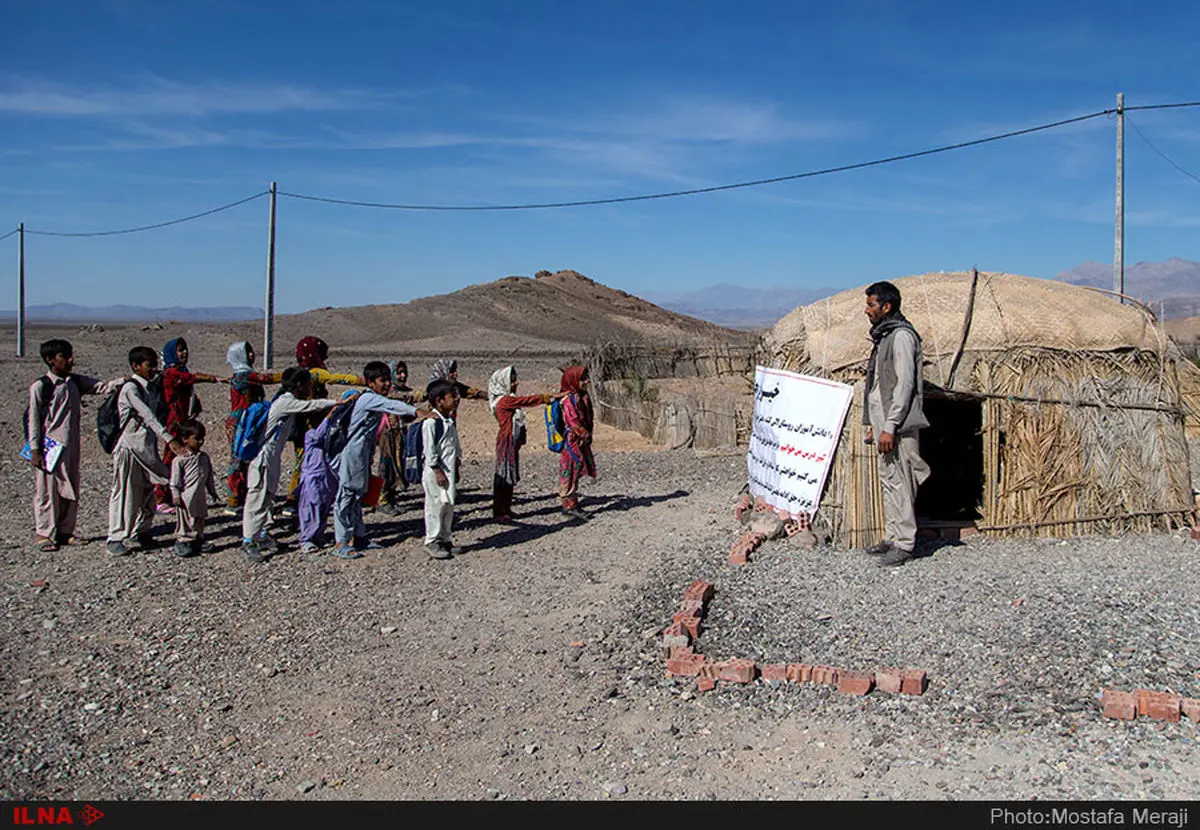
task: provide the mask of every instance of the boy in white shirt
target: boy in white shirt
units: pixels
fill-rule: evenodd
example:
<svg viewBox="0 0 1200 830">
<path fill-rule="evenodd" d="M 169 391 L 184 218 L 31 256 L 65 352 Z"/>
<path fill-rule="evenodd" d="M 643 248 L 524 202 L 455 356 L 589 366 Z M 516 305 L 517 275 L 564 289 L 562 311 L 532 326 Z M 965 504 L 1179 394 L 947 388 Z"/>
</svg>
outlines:
<svg viewBox="0 0 1200 830">
<path fill-rule="evenodd" d="M 454 416 L 460 400 L 456 386 L 447 379 L 430 382 L 425 396 L 433 408 L 433 415 L 422 424 L 422 484 L 425 495 L 425 547 L 431 558 L 447 559 L 461 550 L 452 546 L 451 531 L 462 450 L 459 440 Z"/>
</svg>

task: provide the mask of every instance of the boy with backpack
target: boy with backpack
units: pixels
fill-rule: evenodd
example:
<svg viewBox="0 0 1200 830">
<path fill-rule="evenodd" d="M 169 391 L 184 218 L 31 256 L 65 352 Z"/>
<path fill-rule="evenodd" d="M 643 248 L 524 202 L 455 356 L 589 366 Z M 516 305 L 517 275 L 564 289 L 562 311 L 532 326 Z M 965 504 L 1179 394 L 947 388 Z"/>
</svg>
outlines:
<svg viewBox="0 0 1200 830">
<path fill-rule="evenodd" d="M 254 441 L 260 448 L 249 464 L 247 471 L 247 494 L 242 523 L 242 553 L 247 562 L 258 563 L 265 561 L 264 548 L 277 546 L 267 532 L 267 526 L 271 519 L 271 509 L 279 484 L 282 450 L 290 435 L 297 416 L 314 412 L 321 412 L 348 402 L 330 400 L 325 398 L 311 399 L 312 383 L 311 375 L 306 369 L 288 368 L 282 375 L 280 392 L 271 403 L 261 436 Z"/>
<path fill-rule="evenodd" d="M 380 547 L 367 539 L 361 500 L 369 488 L 371 463 L 381 419 L 385 415 L 422 418 L 431 417 L 428 411 L 420 412 L 404 401 L 387 397 L 392 388 L 392 371 L 383 361 L 371 361 L 364 366 L 363 377 L 368 388 L 358 397 L 348 422 L 344 448 L 333 447 L 327 451 L 338 477 L 338 487 L 333 509 L 336 547 L 332 555 L 345 559 L 361 558 L 361 550 Z"/>
<path fill-rule="evenodd" d="M 119 437 L 113 447 L 113 475 L 109 507 L 108 552 L 116 557 L 130 554 L 127 543 L 134 539 L 143 550 L 152 547 L 149 532 L 155 508 L 154 485 L 168 483 L 169 471 L 159 457 L 157 440 L 164 440 L 175 455 L 186 454 L 183 445 L 169 433 L 154 411 L 158 404 L 149 383 L 157 370 L 158 356 L 152 348 L 138 346 L 129 351 L 128 358 L 133 374 L 132 379 L 121 386 L 115 400 L 115 427 Z M 98 428 L 101 432 L 102 447 L 105 436 L 101 422 L 112 408 L 107 400 L 98 416 Z"/>
<path fill-rule="evenodd" d="M 443 379 L 431 382 L 427 388 L 426 397 L 433 405 L 433 416 L 421 424 L 422 470 L 422 484 L 425 495 L 425 547 L 431 558 L 449 560 L 456 551 L 451 540 L 451 529 L 462 453 L 454 417 L 460 400 L 458 390 L 452 381 Z"/>
<path fill-rule="evenodd" d="M 81 479 L 81 394 L 106 394 L 124 384 L 125 378 L 104 382 L 73 373 L 75 359 L 72 345 L 66 340 L 52 339 L 40 344 L 40 355 L 48 370 L 29 387 L 29 405 L 25 419 L 26 436 L 29 443 L 29 462 L 35 470 L 34 517 L 36 547 L 43 551 L 53 551 L 64 545 L 73 546 L 84 544 L 75 535 Z M 48 464 L 44 448 L 48 440 L 58 445 L 58 455 L 53 464 Z"/>
</svg>

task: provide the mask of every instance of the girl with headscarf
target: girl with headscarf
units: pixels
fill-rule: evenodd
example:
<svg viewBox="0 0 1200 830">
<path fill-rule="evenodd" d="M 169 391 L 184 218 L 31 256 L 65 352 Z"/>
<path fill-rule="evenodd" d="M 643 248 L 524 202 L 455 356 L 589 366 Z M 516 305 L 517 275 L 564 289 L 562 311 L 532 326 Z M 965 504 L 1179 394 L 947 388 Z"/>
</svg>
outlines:
<svg viewBox="0 0 1200 830">
<path fill-rule="evenodd" d="M 458 380 L 458 368 L 456 359 L 438 359 L 431 367 L 430 376 L 430 383 L 439 380 L 448 380 L 455 384 L 461 399 L 487 399 L 488 395 L 483 391 L 470 386 Z"/>
<path fill-rule="evenodd" d="M 246 473 L 249 463 L 238 460 L 233 453 L 233 443 L 240 414 L 245 410 L 252 400 L 265 400 L 265 385 L 279 383 L 281 379 L 281 373 L 261 373 L 254 370 L 256 356 L 252 345 L 247 341 L 239 341 L 230 345 L 227 351 L 226 360 L 232 371 L 230 379 L 230 414 L 225 420 L 225 431 L 230 444 L 230 461 L 226 476 L 227 498 L 227 513 L 233 514 L 244 505 L 246 493 Z"/>
<path fill-rule="evenodd" d="M 515 487 L 519 480 L 519 452 L 526 439 L 526 420 L 522 408 L 544 405 L 563 394 L 553 396 L 546 394 L 523 396 L 515 396 L 518 384 L 517 374 L 513 366 L 507 366 L 492 374 L 488 386 L 488 396 L 489 404 L 499 426 L 496 441 L 494 482 L 493 487 L 493 516 L 496 521 L 509 522 L 513 520 L 512 501 Z"/>
<path fill-rule="evenodd" d="M 590 382 L 587 368 L 580 365 L 571 365 L 563 373 L 561 383 L 563 413 L 567 434 L 560 456 L 559 489 L 563 512 L 573 518 L 587 519 L 588 515 L 579 507 L 578 492 L 579 481 L 585 475 L 595 478 L 595 464 L 592 448 L 592 437 L 594 422 L 592 404 L 589 392 Z"/>
<path fill-rule="evenodd" d="M 353 385 L 362 386 L 366 384 L 360 375 L 329 372 L 326 365 L 329 349 L 328 345 L 323 339 L 313 336 L 306 336 L 297 343 L 295 355 L 298 366 L 307 370 L 311 378 L 312 399 L 328 397 L 327 384 Z M 308 430 L 316 426 L 321 416 L 297 416 L 290 439 L 295 451 L 295 458 L 288 490 L 286 510 L 295 511 L 297 503 L 296 490 L 299 484 L 306 435 Z"/>
<path fill-rule="evenodd" d="M 188 345 L 183 337 L 168 340 L 162 351 L 163 373 L 162 384 L 164 400 L 167 410 L 164 426 L 171 435 L 179 440 L 181 424 L 199 414 L 201 410 L 199 400 L 194 394 L 193 387 L 195 383 L 208 383 L 223 382 L 227 380 L 210 374 L 189 372 L 187 368 L 189 354 Z M 159 512 L 175 513 L 169 486 L 156 484 L 155 496 Z M 175 456 L 168 443 L 162 454 L 162 461 L 169 468 Z"/>
</svg>

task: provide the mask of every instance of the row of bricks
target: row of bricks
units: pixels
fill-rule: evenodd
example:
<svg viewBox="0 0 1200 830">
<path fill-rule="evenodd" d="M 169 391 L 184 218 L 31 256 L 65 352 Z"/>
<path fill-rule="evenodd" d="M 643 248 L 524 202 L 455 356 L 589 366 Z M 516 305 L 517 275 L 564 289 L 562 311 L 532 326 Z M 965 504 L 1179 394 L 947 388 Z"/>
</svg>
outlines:
<svg viewBox="0 0 1200 830">
<path fill-rule="evenodd" d="M 742 565 L 749 561 L 749 554 L 763 544 L 766 540 L 765 534 L 751 531 L 744 534 L 736 540 L 731 547 L 729 558 L 730 564 Z"/>
<path fill-rule="evenodd" d="M 699 688 L 705 691 L 715 687 L 715 681 L 734 683 L 750 683 L 758 676 L 767 681 L 805 683 L 809 682 L 836 686 L 840 693 L 852 695 L 865 695 L 876 689 L 887 692 L 917 695 L 923 694 L 927 685 L 926 671 L 916 669 L 883 669 L 873 672 L 855 671 L 826 666 L 800 663 L 763 665 L 761 669 L 753 661 L 736 658 L 724 661 L 710 661 L 687 646 L 671 649 L 666 669 L 670 675 L 697 677 Z"/>
<path fill-rule="evenodd" d="M 672 624 L 663 631 L 663 644 L 664 651 L 679 647 L 689 647 L 700 634 L 701 624 L 708 602 L 715 593 L 714 586 L 701 580 L 696 580 L 685 590 L 684 599 L 679 610 L 672 616 Z"/>
<path fill-rule="evenodd" d="M 1102 693 L 1102 713 L 1105 717 L 1122 720 L 1132 720 L 1139 716 L 1174 722 L 1178 722 L 1183 715 L 1200 724 L 1200 699 L 1186 698 L 1174 694 L 1143 689 L 1139 689 L 1132 693 L 1105 689 Z"/>
<path fill-rule="evenodd" d="M 799 525 L 801 529 L 808 528 L 809 516 L 803 513 L 793 514 L 781 508 L 774 508 L 762 497 L 751 498 L 748 494 L 743 494 L 735 506 L 734 511 L 735 517 L 739 522 L 743 521 L 743 517 L 747 512 L 766 513 L 774 512 L 778 517 L 786 522 L 793 522 Z"/>
</svg>

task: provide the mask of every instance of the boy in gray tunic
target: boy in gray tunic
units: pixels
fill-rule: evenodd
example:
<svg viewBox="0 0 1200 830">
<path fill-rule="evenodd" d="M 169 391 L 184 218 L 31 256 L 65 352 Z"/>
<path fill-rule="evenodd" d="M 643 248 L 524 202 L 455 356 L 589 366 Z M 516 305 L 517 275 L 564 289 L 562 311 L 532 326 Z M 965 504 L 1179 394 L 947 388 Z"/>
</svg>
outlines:
<svg viewBox="0 0 1200 830">
<path fill-rule="evenodd" d="M 181 557 L 193 556 L 212 548 L 203 538 L 208 505 L 206 496 L 216 501 L 217 495 L 211 460 L 202 450 L 206 431 L 203 424 L 195 420 L 187 420 L 180 425 L 179 432 L 180 439 L 189 454 L 174 457 L 171 465 L 170 486 L 172 502 L 177 509 L 176 542 L 173 549 L 175 555 Z"/>
<path fill-rule="evenodd" d="M 901 312 L 901 297 L 898 289 L 890 282 L 878 282 L 868 286 L 865 313 L 872 325 L 870 333 L 874 346 L 868 363 L 863 412 L 867 443 L 877 442 L 885 522 L 885 537 L 866 552 L 881 557 L 879 565 L 900 566 L 912 558 L 917 530 L 915 504 L 918 487 L 930 476 L 930 469 L 919 453 L 919 430 L 930 425 L 923 412 L 922 350 L 920 336 Z"/>
<path fill-rule="evenodd" d="M 369 488 L 371 463 L 381 419 L 386 414 L 411 418 L 428 416 L 429 412 L 420 413 L 408 403 L 387 397 L 392 388 L 392 371 L 383 361 L 372 361 L 365 365 L 362 374 L 368 388 L 357 399 L 350 419 L 348 441 L 338 456 L 330 460 L 339 482 L 333 510 L 336 545 L 332 555 L 345 559 L 361 558 L 360 550 L 380 547 L 367 539 L 361 500 Z"/>
</svg>

